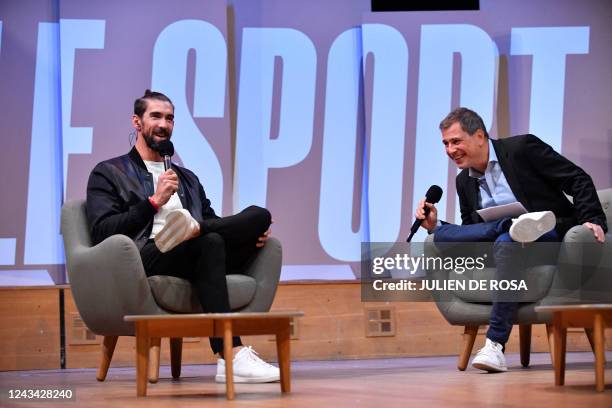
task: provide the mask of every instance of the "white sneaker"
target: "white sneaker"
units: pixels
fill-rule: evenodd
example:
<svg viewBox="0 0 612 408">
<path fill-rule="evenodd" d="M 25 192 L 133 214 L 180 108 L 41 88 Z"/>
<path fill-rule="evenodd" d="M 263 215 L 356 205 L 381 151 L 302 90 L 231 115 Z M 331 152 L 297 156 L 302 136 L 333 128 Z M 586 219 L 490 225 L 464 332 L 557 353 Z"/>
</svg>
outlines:
<svg viewBox="0 0 612 408">
<path fill-rule="evenodd" d="M 241 349 L 233 358 L 233 369 L 234 383 L 263 383 L 280 381 L 280 372 L 279 368 L 269 364 L 262 360 L 252 348 L 249 346 Z M 217 373 L 215 377 L 215 381 L 221 383 L 225 383 L 226 379 L 225 370 L 225 359 L 217 359 Z"/>
<path fill-rule="evenodd" d="M 485 346 L 478 351 L 472 362 L 472 367 L 490 372 L 505 372 L 507 369 L 505 357 L 502 351 L 503 347 L 500 343 L 494 342 L 487 338 L 486 339 Z"/>
<path fill-rule="evenodd" d="M 540 212 L 534 212 L 520 215 L 517 219 L 514 219 L 509 231 L 510 236 L 514 241 L 524 243 L 536 241 L 540 237 L 546 233 L 554 229 L 556 222 L 556 217 L 552 211 L 544 211 Z"/>
<path fill-rule="evenodd" d="M 197 222 L 186 209 L 176 209 L 169 212 L 166 218 L 163 228 L 155 235 L 154 240 L 156 245 L 160 252 L 164 253 L 169 251 L 190 237 L 198 226 Z"/>
</svg>

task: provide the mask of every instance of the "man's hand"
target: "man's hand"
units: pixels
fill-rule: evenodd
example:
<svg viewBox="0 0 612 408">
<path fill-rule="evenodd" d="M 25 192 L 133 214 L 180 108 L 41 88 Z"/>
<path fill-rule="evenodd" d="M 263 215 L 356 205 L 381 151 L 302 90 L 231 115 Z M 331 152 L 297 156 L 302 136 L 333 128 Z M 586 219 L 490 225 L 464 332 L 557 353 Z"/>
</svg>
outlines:
<svg viewBox="0 0 612 408">
<path fill-rule="evenodd" d="M 199 223 L 196 222 L 196 225 L 191 234 L 186 240 L 189 240 L 195 238 L 199 236 L 201 232 Z"/>
<path fill-rule="evenodd" d="M 178 189 L 178 177 L 176 173 L 171 169 L 166 171 L 159 177 L 155 194 L 151 197 L 158 206 L 159 207 L 163 206 L 168 202 L 170 198 Z"/>
<path fill-rule="evenodd" d="M 258 242 L 256 243 L 256 247 L 260 248 L 264 246 L 267 240 L 271 233 L 271 231 L 269 228 L 263 235 L 258 238 Z"/>
<path fill-rule="evenodd" d="M 256 243 L 256 247 L 259 248 L 263 247 L 271 234 L 271 228 L 269 228 L 263 235 L 258 238 L 258 242 Z M 271 223 L 274 223 L 274 221 L 272 218 Z"/>
<path fill-rule="evenodd" d="M 422 219 L 423 223 L 420 225 L 424 228 L 430 233 L 437 225 L 437 209 L 433 204 L 425 202 L 425 199 L 422 199 L 419 203 L 414 216 L 418 219 Z M 426 218 L 425 216 L 424 206 L 427 206 L 430 210 L 430 211 Z"/>
<path fill-rule="evenodd" d="M 597 241 L 601 243 L 605 242 L 605 234 L 601 226 L 600 225 L 588 222 L 584 222 L 586 223 L 581 224 L 592 231 Z"/>
</svg>

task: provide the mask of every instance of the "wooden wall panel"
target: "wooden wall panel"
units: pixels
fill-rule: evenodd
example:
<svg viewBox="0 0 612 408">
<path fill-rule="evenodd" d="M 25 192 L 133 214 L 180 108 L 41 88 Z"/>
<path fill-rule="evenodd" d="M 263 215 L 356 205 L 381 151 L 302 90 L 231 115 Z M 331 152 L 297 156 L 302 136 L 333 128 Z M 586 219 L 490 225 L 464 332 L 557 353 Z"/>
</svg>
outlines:
<svg viewBox="0 0 612 408">
<path fill-rule="evenodd" d="M 55 287 L 0 287 L 0 371 L 13 370 L 56 369 L 60 368 L 60 346 L 59 289 Z"/>
<path fill-rule="evenodd" d="M 457 355 L 460 351 L 463 328 L 458 326 L 452 326 L 446 322 L 433 302 L 413 302 L 365 303 L 361 302 L 359 284 L 354 282 L 313 284 L 284 284 L 280 286 L 272 310 L 302 310 L 306 315 L 299 319 L 299 338 L 292 341 L 292 355 L 295 360 L 378 358 L 406 356 L 424 356 Z M 390 307 L 395 308 L 396 326 L 396 335 L 392 337 L 365 337 L 364 309 L 371 306 Z M 245 343 L 254 345 L 261 355 L 270 360 L 276 360 L 274 344 L 257 337 L 244 338 Z M 548 344 L 544 325 L 538 325 L 533 328 L 532 348 L 533 352 L 548 352 Z M 568 351 L 586 351 L 591 349 L 582 331 L 568 332 Z M 510 352 L 519 352 L 518 327 L 516 327 L 507 346 Z M 484 344 L 485 327 L 480 328 L 482 333 L 475 343 L 474 353 Z M 612 331 L 607 330 L 608 347 L 612 346 Z"/>
<path fill-rule="evenodd" d="M 359 284 L 354 282 L 332 283 L 293 283 L 280 285 L 272 309 L 281 311 L 302 310 L 306 315 L 297 322 L 297 338 L 292 341 L 292 355 L 295 360 L 324 360 L 413 356 L 457 355 L 461 344 L 462 328 L 448 325 L 432 302 L 361 303 Z M 20 370 L 60 368 L 59 287 L 16 288 L 0 288 L 0 370 Z M 77 312 L 69 289 L 64 289 L 65 297 L 66 345 L 66 368 L 97 367 L 100 357 L 100 338 L 93 344 L 72 344 L 72 317 Z M 395 319 L 395 335 L 390 337 L 366 337 L 365 307 L 393 307 Z M 185 364 L 199 364 L 216 362 L 206 339 L 187 339 L 184 344 L 183 360 Z M 134 366 L 135 354 L 134 338 L 120 337 L 112 363 L 113 367 Z M 267 360 L 276 361 L 276 348 L 271 336 L 252 336 L 243 338 L 244 344 L 251 344 Z M 568 351 L 589 351 L 590 347 L 582 330 L 573 329 L 568 331 Z M 537 352 L 549 352 L 544 324 L 533 327 L 532 351 Z M 515 329 L 507 346 L 508 352 L 518 352 L 518 330 Z M 169 364 L 169 343 L 165 338 L 162 343 L 162 364 Z M 483 345 L 486 327 L 481 327 L 474 351 Z M 612 330 L 606 330 L 608 350 L 612 348 Z"/>
</svg>

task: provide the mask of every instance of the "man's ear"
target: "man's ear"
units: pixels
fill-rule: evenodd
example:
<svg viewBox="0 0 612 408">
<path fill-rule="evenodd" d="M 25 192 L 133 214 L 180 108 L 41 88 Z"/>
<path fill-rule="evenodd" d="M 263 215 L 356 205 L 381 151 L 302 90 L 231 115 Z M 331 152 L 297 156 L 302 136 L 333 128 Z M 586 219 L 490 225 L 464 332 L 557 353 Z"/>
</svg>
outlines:
<svg viewBox="0 0 612 408">
<path fill-rule="evenodd" d="M 133 127 L 139 131 L 141 131 L 142 127 L 142 125 L 140 117 L 136 115 L 133 115 L 132 117 L 132 121 Z"/>
<path fill-rule="evenodd" d="M 483 130 L 481 129 L 477 129 L 474 133 L 473 137 L 474 136 L 478 137 L 478 140 L 480 144 L 486 143 L 487 139 L 485 134 Z"/>
</svg>

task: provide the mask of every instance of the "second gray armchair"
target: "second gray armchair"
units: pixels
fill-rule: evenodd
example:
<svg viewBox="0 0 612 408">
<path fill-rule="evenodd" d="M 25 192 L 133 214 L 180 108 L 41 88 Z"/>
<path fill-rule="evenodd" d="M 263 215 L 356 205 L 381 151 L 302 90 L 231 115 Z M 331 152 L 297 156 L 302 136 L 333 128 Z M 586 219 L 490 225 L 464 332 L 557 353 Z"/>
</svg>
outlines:
<svg viewBox="0 0 612 408">
<path fill-rule="evenodd" d="M 529 365 L 531 340 L 531 324 L 546 324 L 549 340 L 552 341 L 551 315 L 547 313 L 536 313 L 535 306 L 574 303 L 612 302 L 612 234 L 608 233 L 604 245 L 597 243 L 591 231 L 580 225 L 572 228 L 567 232 L 561 244 L 557 263 L 553 265 L 541 265 L 533 267 L 529 272 L 533 278 L 537 279 L 539 291 L 528 299 L 523 299 L 518 311 L 514 324 L 519 325 L 521 364 L 525 367 Z M 449 291 L 432 293 L 435 302 L 442 315 L 450 324 L 464 327 L 463 345 L 458 364 L 458 369 L 464 371 L 467 366 L 479 327 L 484 326 L 488 324 L 492 306 L 492 296 L 489 292 Z M 599 198 L 605 213 L 608 225 L 612 225 L 612 189 L 598 191 Z M 433 235 L 429 235 L 425 244 L 425 252 L 427 256 L 440 256 L 433 242 Z M 437 270 L 431 271 L 431 278 L 447 279 L 449 271 Z M 486 268 L 481 278 L 492 280 L 495 276 L 495 268 Z M 593 344 L 590 329 L 585 329 L 589 341 Z"/>
</svg>

